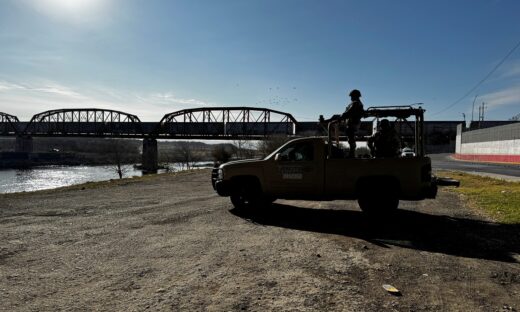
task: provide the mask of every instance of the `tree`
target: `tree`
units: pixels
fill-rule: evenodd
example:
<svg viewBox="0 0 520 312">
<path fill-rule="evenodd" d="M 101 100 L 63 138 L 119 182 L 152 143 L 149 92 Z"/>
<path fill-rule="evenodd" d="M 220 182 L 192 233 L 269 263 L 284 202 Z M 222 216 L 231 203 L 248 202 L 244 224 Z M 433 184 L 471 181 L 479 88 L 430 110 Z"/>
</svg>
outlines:
<svg viewBox="0 0 520 312">
<path fill-rule="evenodd" d="M 290 138 L 285 136 L 272 136 L 258 142 L 257 149 L 261 156 L 265 157 L 290 140 Z"/>
<path fill-rule="evenodd" d="M 236 146 L 236 148 L 234 152 L 236 158 L 239 159 L 245 159 L 254 158 L 256 150 L 255 145 L 253 141 L 240 139 L 237 139 L 232 141 L 234 146 Z"/>
<path fill-rule="evenodd" d="M 113 140 L 112 149 L 112 156 L 113 162 L 115 166 L 114 170 L 118 175 L 120 180 L 121 179 L 122 179 L 125 174 L 129 171 L 129 168 L 127 168 L 123 167 L 122 162 L 123 164 L 123 148 L 120 140 L 115 139 L 117 140 Z"/>
<path fill-rule="evenodd" d="M 185 165 L 187 170 L 191 169 L 193 167 L 193 163 L 199 161 L 201 157 L 199 152 L 194 150 L 194 148 L 190 141 L 182 141 L 178 143 L 174 158 L 176 162 L 180 163 L 183 169 Z"/>
<path fill-rule="evenodd" d="M 233 153 L 229 147 L 228 149 L 228 146 L 221 144 L 216 144 L 218 145 L 214 145 L 214 146 L 211 153 L 215 161 L 222 163 L 228 162 Z"/>
</svg>

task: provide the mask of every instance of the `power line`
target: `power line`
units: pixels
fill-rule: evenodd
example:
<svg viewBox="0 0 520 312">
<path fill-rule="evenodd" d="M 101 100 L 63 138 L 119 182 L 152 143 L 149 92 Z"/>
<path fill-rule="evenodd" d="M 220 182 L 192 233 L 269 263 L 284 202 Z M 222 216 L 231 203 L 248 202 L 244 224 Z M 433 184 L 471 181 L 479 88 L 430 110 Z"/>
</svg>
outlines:
<svg viewBox="0 0 520 312">
<path fill-rule="evenodd" d="M 472 88 L 461 97 L 454 102 L 449 105 L 445 108 L 431 115 L 433 116 L 437 115 L 450 109 L 459 103 L 465 98 L 473 92 L 493 74 L 513 53 L 520 45 L 520 40 L 502 59 L 491 71 Z"/>
</svg>

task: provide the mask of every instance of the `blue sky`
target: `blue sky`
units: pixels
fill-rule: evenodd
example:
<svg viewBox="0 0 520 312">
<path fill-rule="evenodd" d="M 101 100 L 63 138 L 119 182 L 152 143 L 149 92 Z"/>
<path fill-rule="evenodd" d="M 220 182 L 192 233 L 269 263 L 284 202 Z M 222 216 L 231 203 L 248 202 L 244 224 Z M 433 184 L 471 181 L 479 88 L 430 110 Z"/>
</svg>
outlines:
<svg viewBox="0 0 520 312">
<path fill-rule="evenodd" d="M 520 0 L 385 1 L 225 0 L 220 1 L 140 0 L 1 0 L 0 5 L 0 110 L 27 120 L 34 114 L 45 110 L 72 107 L 91 107 L 115 109 L 139 115 L 143 121 L 158 121 L 164 114 L 185 108 L 208 106 L 253 106 L 266 107 L 292 113 L 298 120 L 309 121 L 343 111 L 348 101 L 346 94 L 353 88 L 361 89 L 365 106 L 403 105 L 422 102 L 427 110 L 426 120 L 462 120 L 462 113 L 471 119 L 471 105 L 476 95 L 476 104 L 487 103 L 486 120 L 503 120 L 520 113 L 520 47 L 482 85 L 452 108 L 445 110 L 485 77 L 520 40 Z"/>
</svg>

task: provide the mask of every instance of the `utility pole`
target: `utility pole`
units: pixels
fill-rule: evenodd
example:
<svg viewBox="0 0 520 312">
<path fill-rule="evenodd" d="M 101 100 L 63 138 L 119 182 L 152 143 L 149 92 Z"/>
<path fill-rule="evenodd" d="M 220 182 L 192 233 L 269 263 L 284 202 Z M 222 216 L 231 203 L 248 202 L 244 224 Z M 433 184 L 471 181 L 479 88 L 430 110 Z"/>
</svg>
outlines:
<svg viewBox="0 0 520 312">
<path fill-rule="evenodd" d="M 480 123 L 482 120 L 482 107 L 480 104 L 478 107 L 478 127 L 480 130 Z"/>
<path fill-rule="evenodd" d="M 484 121 L 485 109 L 485 102 L 481 102 L 483 103 L 479 106 L 479 121 Z"/>
<path fill-rule="evenodd" d="M 484 120 L 485 110 L 485 102 L 481 102 L 483 103 L 479 106 L 479 121 L 478 128 L 481 128 L 481 122 L 485 121 Z"/>
<path fill-rule="evenodd" d="M 478 96 L 479 95 L 475 95 L 474 101 L 473 101 L 472 105 L 472 109 L 471 122 L 475 121 L 474 120 L 474 105 L 476 100 Z"/>
</svg>

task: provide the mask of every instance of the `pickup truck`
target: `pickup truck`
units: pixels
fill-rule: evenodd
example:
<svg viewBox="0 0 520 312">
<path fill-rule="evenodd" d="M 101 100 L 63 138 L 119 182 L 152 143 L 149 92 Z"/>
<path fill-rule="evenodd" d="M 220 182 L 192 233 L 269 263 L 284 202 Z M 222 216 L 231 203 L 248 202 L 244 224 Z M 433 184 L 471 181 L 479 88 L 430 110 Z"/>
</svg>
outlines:
<svg viewBox="0 0 520 312">
<path fill-rule="evenodd" d="M 212 176 L 213 187 L 220 196 L 229 196 L 236 209 L 257 208 L 270 203 L 277 199 L 301 199 L 316 200 L 357 199 L 362 211 L 372 213 L 387 212 L 397 209 L 400 200 L 420 200 L 436 197 L 438 185 L 458 185 L 458 181 L 447 179 L 438 179 L 432 175 L 431 159 L 423 155 L 422 141 L 422 118 L 415 125 L 415 134 L 421 137 L 415 140 L 416 149 L 419 153 L 412 157 L 380 158 L 345 158 L 346 153 L 328 137 L 314 137 L 298 138 L 288 142 L 263 159 L 231 161 L 214 169 Z M 397 113 L 403 113 L 400 107 L 396 113 L 383 108 L 383 112 L 367 111 L 370 116 L 384 117 Z M 422 109 L 407 108 L 411 115 L 416 114 L 422 117 Z M 404 117 L 410 116 L 405 113 Z"/>
</svg>

